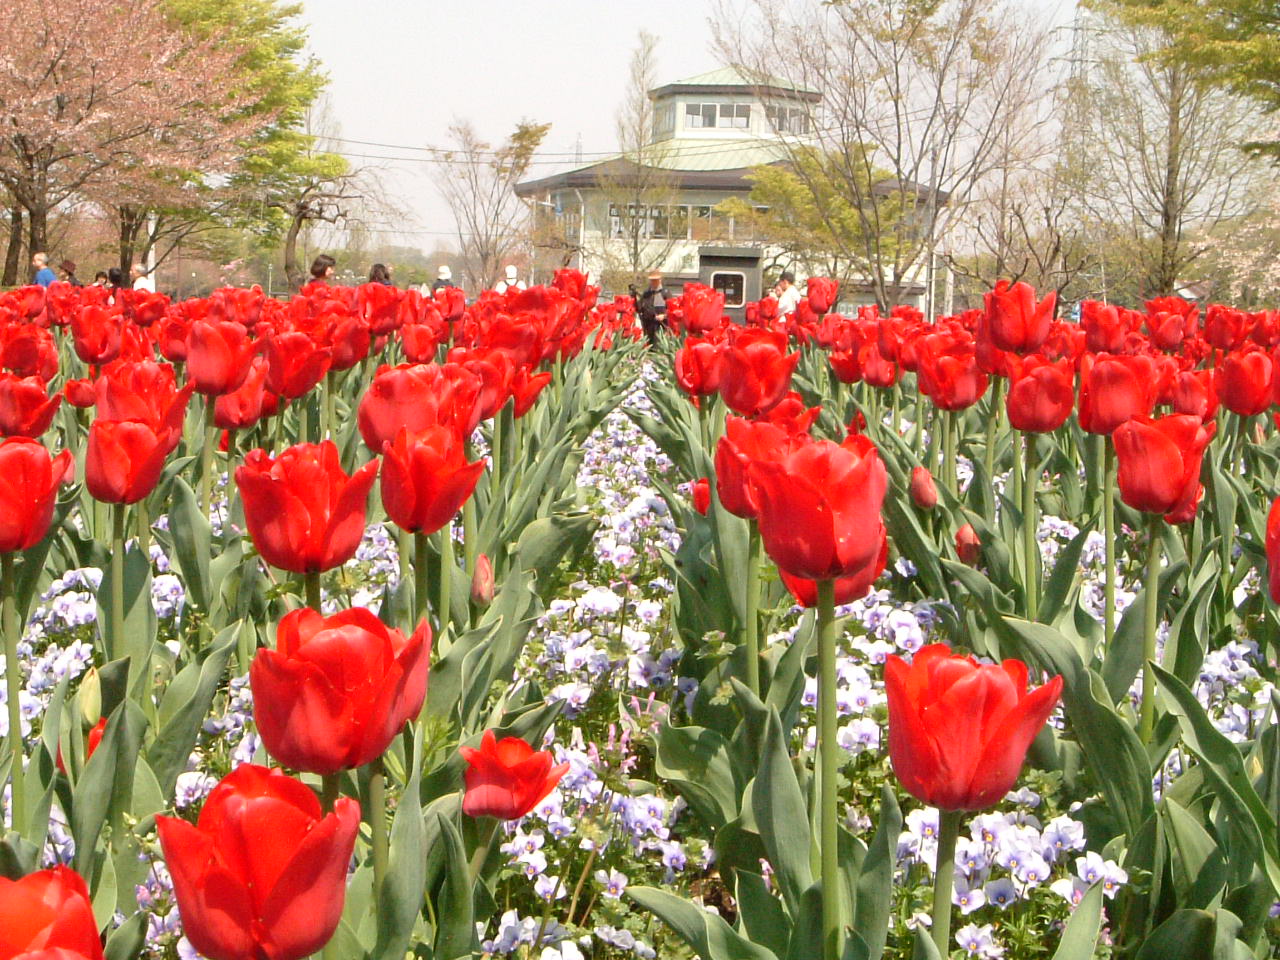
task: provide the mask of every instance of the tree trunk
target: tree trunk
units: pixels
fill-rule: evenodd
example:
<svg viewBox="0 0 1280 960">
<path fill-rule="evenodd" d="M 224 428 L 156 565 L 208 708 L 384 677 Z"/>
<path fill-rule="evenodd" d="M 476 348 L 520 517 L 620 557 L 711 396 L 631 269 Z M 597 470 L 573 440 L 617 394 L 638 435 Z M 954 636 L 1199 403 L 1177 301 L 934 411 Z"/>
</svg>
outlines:
<svg viewBox="0 0 1280 960">
<path fill-rule="evenodd" d="M 28 224 L 29 250 L 33 256 L 35 252 L 43 252 L 48 253 L 47 246 L 47 208 L 41 204 L 37 204 L 28 208 Z"/>
<path fill-rule="evenodd" d="M 1156 296 L 1173 295 L 1177 282 L 1177 275 L 1180 265 L 1178 256 L 1181 238 L 1183 203 L 1180 194 L 1182 151 L 1182 114 L 1186 89 L 1183 73 L 1181 67 L 1173 67 L 1170 79 L 1167 142 L 1161 205 L 1160 260 L 1153 286 Z"/>
<path fill-rule="evenodd" d="M 289 286 L 295 290 L 300 288 L 306 283 L 306 278 L 298 262 L 297 251 L 297 240 L 304 221 L 300 215 L 294 214 L 285 238 L 284 249 L 284 267 Z"/>
<path fill-rule="evenodd" d="M 16 285 L 18 281 L 18 274 L 22 257 L 22 242 L 23 214 L 22 209 L 15 201 L 10 209 L 9 239 L 4 264 L 3 275 L 0 279 L 0 284 L 7 287 Z"/>
<path fill-rule="evenodd" d="M 128 276 L 135 258 L 138 234 L 145 221 L 145 211 L 133 205 L 121 205 L 118 209 L 118 224 L 119 230 L 118 243 L 119 267 L 124 275 Z"/>
</svg>

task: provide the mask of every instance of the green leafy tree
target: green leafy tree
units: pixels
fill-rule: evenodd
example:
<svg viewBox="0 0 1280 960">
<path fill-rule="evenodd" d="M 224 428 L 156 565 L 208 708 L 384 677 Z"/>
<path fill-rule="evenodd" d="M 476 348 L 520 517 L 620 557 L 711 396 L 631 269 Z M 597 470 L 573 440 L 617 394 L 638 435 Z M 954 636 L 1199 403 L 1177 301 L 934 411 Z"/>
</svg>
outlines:
<svg viewBox="0 0 1280 960">
<path fill-rule="evenodd" d="M 1120 17 L 1132 25 L 1156 29 L 1168 37 L 1168 43 L 1152 55 L 1164 62 L 1180 62 L 1218 84 L 1257 101 L 1269 114 L 1280 108 L 1280 6 L 1273 0 L 1216 0 L 1210 4 L 1201 0 L 1089 0 L 1088 7 Z M 1280 138 L 1260 124 L 1247 141 L 1248 146 L 1273 156 L 1280 155 Z"/>
<path fill-rule="evenodd" d="M 852 170 L 861 179 L 857 191 L 845 189 L 845 174 L 831 169 L 843 160 L 843 154 L 833 156 L 815 148 L 797 149 L 789 163 L 757 166 L 748 177 L 753 185 L 748 198 L 734 197 L 722 202 L 718 209 L 739 224 L 749 223 L 755 236 L 782 251 L 779 262 L 800 267 L 806 274 L 836 277 L 843 282 L 864 280 L 871 271 L 875 255 L 892 258 L 896 226 L 912 204 L 896 190 L 883 186 L 889 175 L 875 168 L 871 161 L 859 162 Z M 879 237 L 871 236 L 874 229 L 882 232 Z"/>
</svg>

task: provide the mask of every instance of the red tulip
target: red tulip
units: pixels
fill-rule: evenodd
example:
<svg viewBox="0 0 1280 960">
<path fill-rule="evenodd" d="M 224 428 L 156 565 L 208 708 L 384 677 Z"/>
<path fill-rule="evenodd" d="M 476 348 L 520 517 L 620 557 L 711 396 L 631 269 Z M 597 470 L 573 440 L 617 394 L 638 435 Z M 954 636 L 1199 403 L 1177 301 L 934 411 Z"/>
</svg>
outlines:
<svg viewBox="0 0 1280 960">
<path fill-rule="evenodd" d="M 86 883 L 76 872 L 65 866 L 57 866 L 51 869 L 32 873 L 16 881 L 0 877 L 0 960 L 13 960 L 43 953 L 58 957 L 82 957 L 86 960 L 102 960 L 103 952 Z"/>
<path fill-rule="evenodd" d="M 955 537 L 955 547 L 959 560 L 969 566 L 976 566 L 981 556 L 981 542 L 971 523 L 966 523 L 957 530 Z"/>
<path fill-rule="evenodd" d="M 158 326 L 158 332 L 154 334 L 159 351 L 164 358 L 172 363 L 186 362 L 188 352 L 188 339 L 190 332 L 190 323 L 186 318 L 171 314 Z"/>
<path fill-rule="evenodd" d="M 399 526 L 410 532 L 430 534 L 448 525 L 472 494 L 485 466 L 484 460 L 467 463 L 463 442 L 453 430 L 444 426 L 432 426 L 413 434 L 406 428 L 401 428 L 394 442 L 385 445 L 381 490 L 383 504 L 389 518 Z"/>
<path fill-rule="evenodd" d="M 21 377 L 38 376 L 46 382 L 51 381 L 58 371 L 58 350 L 49 331 L 31 324 L 23 324 L 9 327 L 3 330 L 3 346 L 0 350 L 0 366 Z"/>
<path fill-rule="evenodd" d="M 870 565 L 881 546 L 883 526 L 880 512 L 887 485 L 887 474 L 874 445 L 865 436 L 851 435 L 841 445 L 828 441 L 811 441 L 775 461 L 753 462 L 749 476 L 759 513 L 759 523 L 764 549 L 780 568 L 795 576 L 817 581 L 852 576 Z"/>
<path fill-rule="evenodd" d="M 938 500 L 938 495 L 935 483 L 929 470 L 922 466 L 915 466 L 912 471 L 908 490 L 910 498 L 917 508 L 926 511 L 931 511 L 936 507 Z"/>
<path fill-rule="evenodd" d="M 408 640 L 400 630 L 390 629 L 365 608 L 352 608 L 326 618 L 309 607 L 288 613 L 278 626 L 276 650 L 258 649 L 250 670 L 256 726 L 270 755 L 289 768 L 325 775 L 362 766 L 381 756 L 399 731 L 420 712 L 426 694 L 432 631 L 424 620 Z"/>
<path fill-rule="evenodd" d="M 1179 373 L 1173 382 L 1171 404 L 1174 413 L 1194 415 L 1204 422 L 1214 419 L 1219 405 L 1215 382 L 1214 370 L 1197 370 Z"/>
<path fill-rule="evenodd" d="M 75 352 L 86 364 L 101 365 L 115 359 L 121 350 L 123 318 L 118 310 L 101 306 L 89 305 L 72 314 L 71 323 Z"/>
<path fill-rule="evenodd" d="M 1245 312 L 1232 309 L 1219 304 L 1212 304 L 1207 307 L 1203 329 L 1204 339 L 1213 346 L 1224 351 L 1233 350 L 1241 345 L 1248 333 L 1252 322 L 1251 316 Z"/>
<path fill-rule="evenodd" d="M 517 369 L 511 384 L 513 403 L 513 413 L 515 418 L 523 417 L 533 406 L 537 398 L 551 379 L 550 370 L 532 374 L 527 366 L 522 366 Z"/>
<path fill-rule="evenodd" d="M 838 297 L 838 283 L 833 279 L 817 277 L 809 277 L 806 288 L 808 304 L 815 314 L 820 316 L 826 314 L 836 302 Z"/>
<path fill-rule="evenodd" d="M 269 362 L 264 357 L 253 357 L 249 372 L 241 385 L 233 391 L 216 396 L 214 420 L 217 427 L 227 430 L 248 429 L 275 410 L 277 405 L 276 398 L 265 389 Z"/>
<path fill-rule="evenodd" d="M 1140 321 L 1141 315 L 1124 308 L 1091 300 L 1081 301 L 1081 325 L 1085 330 L 1087 350 L 1099 353 L 1119 353 L 1124 350 L 1130 333 L 1135 329 L 1134 316 Z"/>
<path fill-rule="evenodd" d="M 1280 496 L 1274 500 L 1268 515 L 1265 533 L 1265 549 L 1268 561 L 1269 585 L 1270 595 L 1274 603 L 1280 604 Z"/>
<path fill-rule="evenodd" d="M 1112 435 L 1118 462 L 1118 484 L 1123 501 L 1132 508 L 1151 513 L 1163 514 L 1168 523 L 1183 523 L 1192 519 L 1204 491 L 1199 478 L 1203 452 L 1213 434 L 1215 424 L 1204 425 L 1196 416 L 1175 414 L 1156 419 L 1134 419 L 1120 426 Z"/>
<path fill-rule="evenodd" d="M 930 397 L 936 407 L 945 410 L 963 410 L 975 404 L 984 394 L 989 382 L 987 374 L 980 369 L 976 352 L 971 344 L 940 338 L 925 338 L 919 346 L 917 375 L 920 390 Z"/>
<path fill-rule="evenodd" d="M 480 399 L 481 381 L 476 375 L 456 364 L 447 363 L 443 365 L 427 364 L 380 368 L 360 402 L 357 414 L 358 428 L 365 443 L 374 453 L 381 453 L 386 443 L 393 442 L 402 427 L 415 434 L 437 424 L 451 427 L 460 437 L 469 438 L 480 420 Z"/>
<path fill-rule="evenodd" d="M 107 719 L 103 716 L 88 733 L 86 738 L 85 763 L 89 760 L 100 744 L 105 732 Z M 57 750 L 55 764 L 57 769 L 65 775 L 67 773 L 60 745 Z"/>
<path fill-rule="evenodd" d="M 980 664 L 971 657 L 954 656 L 945 644 L 933 644 L 920 650 L 909 665 L 896 655 L 887 656 L 885 670 L 890 758 L 895 774 L 906 790 L 924 803 L 945 810 L 983 810 L 996 804 L 1013 788 L 1025 760 L 1026 752 L 1056 706 L 1064 683 L 1059 675 L 1036 689 L 1028 690 L 1028 669 L 1020 660 L 1006 660 L 1001 664 Z"/>
<path fill-rule="evenodd" d="M 1147 356 L 1110 356 L 1102 354 L 1095 359 L 1086 357 L 1081 365 L 1079 420 L 1082 429 L 1089 433 L 1109 435 L 1120 425 L 1133 418 L 1150 416 L 1155 401 L 1156 375 L 1154 362 Z"/>
<path fill-rule="evenodd" d="M 299 444 L 285 450 L 275 460 L 261 448 L 251 451 L 234 475 L 243 501 L 246 524 L 254 543 L 266 563 L 294 573 L 321 572 L 341 565 L 354 556 L 364 532 L 367 497 L 377 475 L 378 462 L 375 458 L 349 477 L 342 471 L 335 443 L 326 440 L 319 444 Z"/>
<path fill-rule="evenodd" d="M 1148 313 L 1146 324 L 1153 344 L 1161 350 L 1172 351 L 1177 350 L 1184 340 L 1196 333 L 1199 310 L 1195 305 L 1177 297 L 1161 297 L 1146 303 Z"/>
<path fill-rule="evenodd" d="M 195 824 L 164 816 L 155 817 L 161 845 L 173 883 L 184 933 L 195 949 L 212 960 L 297 960 L 319 951 L 332 937 L 341 917 L 348 868 L 360 822 L 359 803 L 349 798 L 338 798 L 331 814 L 323 816 L 315 792 L 280 771 L 246 763 L 236 768 L 211 791 Z"/>
<path fill-rule="evenodd" d="M 466 787 L 463 803 L 463 812 L 471 817 L 489 816 L 504 820 L 519 819 L 527 814 L 552 791 L 569 768 L 568 762 L 554 766 L 551 752 L 534 750 L 521 738 L 508 737 L 498 741 L 492 730 L 485 730 L 480 748 L 460 747 L 460 751 L 468 766 L 464 774 Z"/>
<path fill-rule="evenodd" d="M 175 405 L 172 409 L 174 416 L 158 429 L 147 423 L 131 420 L 94 420 L 90 428 L 85 459 L 85 483 L 90 495 L 101 502 L 127 504 L 138 502 L 150 494 L 158 482 L 167 457 L 176 447 L 181 438 L 181 420 L 186 405 Z"/>
<path fill-rule="evenodd" d="M 691 337 L 676 352 L 674 360 L 676 384 L 686 393 L 695 398 L 715 393 L 719 388 L 723 367 L 722 348 L 720 344 L 707 340 Z"/>
<path fill-rule="evenodd" d="M 187 372 L 197 391 L 206 395 L 218 395 L 231 392 L 241 385 L 248 373 L 252 358 L 257 351 L 257 347 L 251 340 L 245 327 L 233 321 L 202 321 L 193 322 L 189 331 L 187 347 Z"/>
<path fill-rule="evenodd" d="M 720 386 L 721 396 L 730 408 L 745 416 L 757 416 L 768 411 L 784 397 L 790 389 L 792 374 L 800 358 L 799 353 L 786 354 L 787 338 L 785 334 L 758 328 L 745 328 L 725 350 Z"/>
<path fill-rule="evenodd" d="M 71 452 L 65 450 L 54 457 L 36 440 L 14 437 L 0 443 L 0 552 L 6 553 L 29 549 L 41 541 L 49 531 L 59 486 L 73 478 L 74 462 Z"/>
<path fill-rule="evenodd" d="M 984 329 L 993 344 L 1000 350 L 1026 354 L 1038 349 L 1048 336 L 1056 302 L 1056 293 L 1050 292 L 1037 305 L 1034 288 L 1021 281 L 1011 286 L 1007 280 L 1001 280 L 984 298 L 985 308 Z"/>
<path fill-rule="evenodd" d="M 492 602 L 494 595 L 495 587 L 493 566 L 487 554 L 481 553 L 476 560 L 470 591 L 471 601 L 481 608 L 489 606 Z"/>
<path fill-rule="evenodd" d="M 174 367 L 149 361 L 135 362 L 117 361 L 107 367 L 95 382 L 97 417 L 108 420 L 133 420 L 145 423 L 157 432 L 168 422 L 180 427 L 194 387 L 189 384 L 181 390 L 177 389 Z M 175 411 L 175 404 L 181 409 Z"/>
<path fill-rule="evenodd" d="M 703 477 L 693 482 L 691 490 L 691 499 L 694 510 L 701 515 L 706 516 L 710 507 L 711 498 L 709 478 Z"/>
<path fill-rule="evenodd" d="M 679 300 L 683 312 L 685 329 L 694 336 L 702 336 L 719 327 L 724 313 L 724 294 L 705 285 L 691 282 L 685 285 Z"/>
<path fill-rule="evenodd" d="M 45 382 L 38 377 L 20 378 L 10 373 L 0 373 L 0 434 L 10 437 L 38 438 L 47 431 L 61 403 L 62 397 L 59 393 L 49 397 Z"/>
<path fill-rule="evenodd" d="M 303 396 L 316 386 L 329 370 L 331 353 L 330 348 L 318 346 L 306 333 L 294 331 L 272 335 L 266 339 L 266 355 L 268 366 L 266 388 L 286 399 L 296 399 Z"/>
<path fill-rule="evenodd" d="M 724 509 L 738 517 L 753 519 L 758 515 L 755 491 L 749 480 L 750 465 L 758 461 L 779 459 L 807 441 L 808 437 L 798 432 L 794 433 L 777 424 L 766 421 L 751 421 L 729 415 L 726 419 L 725 433 L 718 441 L 714 459 L 717 493 Z"/>
<path fill-rule="evenodd" d="M 1264 412 L 1272 403 L 1274 365 L 1271 356 L 1255 346 L 1251 349 L 1233 351 L 1225 356 L 1216 372 L 1215 382 L 1218 398 L 1224 407 L 1242 417 L 1249 417 Z"/>
<path fill-rule="evenodd" d="M 1010 381 L 1006 404 L 1010 423 L 1013 428 L 1025 432 L 1041 433 L 1054 431 L 1063 425 L 1072 412 L 1075 398 L 1073 366 L 1069 360 L 1047 362 L 1041 357 L 1032 355 L 1024 358 L 1014 358 L 1010 371 Z"/>
<path fill-rule="evenodd" d="M 834 601 L 836 605 L 848 604 L 864 597 L 869 591 L 871 586 L 884 571 L 888 556 L 888 546 L 887 535 L 881 530 L 881 549 L 871 564 L 859 571 L 848 576 L 836 578 L 834 582 Z M 799 605 L 808 608 L 816 607 L 818 602 L 818 585 L 816 581 L 793 576 L 780 568 L 780 578 Z"/>
</svg>

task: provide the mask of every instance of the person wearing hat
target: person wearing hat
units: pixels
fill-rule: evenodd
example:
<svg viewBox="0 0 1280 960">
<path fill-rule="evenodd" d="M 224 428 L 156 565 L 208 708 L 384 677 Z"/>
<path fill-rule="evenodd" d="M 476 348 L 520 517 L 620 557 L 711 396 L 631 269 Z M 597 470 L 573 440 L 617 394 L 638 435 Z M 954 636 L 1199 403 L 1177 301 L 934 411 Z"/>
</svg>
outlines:
<svg viewBox="0 0 1280 960">
<path fill-rule="evenodd" d="M 518 279 L 518 271 L 515 265 L 507 265 L 505 269 L 505 275 L 504 279 L 498 282 L 494 289 L 499 294 L 504 294 L 512 290 L 521 291 L 526 289 L 526 284 Z"/>
<path fill-rule="evenodd" d="M 74 286 L 79 287 L 84 285 L 75 277 L 77 266 L 75 262 L 65 258 L 58 266 L 63 275 L 64 281 Z"/>
<path fill-rule="evenodd" d="M 437 278 L 431 287 L 433 294 L 437 289 L 454 287 L 455 285 L 452 281 L 452 275 L 450 267 L 446 265 L 441 265 L 438 269 Z"/>
<path fill-rule="evenodd" d="M 631 289 L 642 328 L 651 345 L 656 345 L 658 332 L 662 327 L 666 318 L 666 306 L 667 294 L 663 286 L 661 271 L 654 270 L 648 274 L 649 286 L 644 292 L 636 296 L 634 285 Z"/>
</svg>

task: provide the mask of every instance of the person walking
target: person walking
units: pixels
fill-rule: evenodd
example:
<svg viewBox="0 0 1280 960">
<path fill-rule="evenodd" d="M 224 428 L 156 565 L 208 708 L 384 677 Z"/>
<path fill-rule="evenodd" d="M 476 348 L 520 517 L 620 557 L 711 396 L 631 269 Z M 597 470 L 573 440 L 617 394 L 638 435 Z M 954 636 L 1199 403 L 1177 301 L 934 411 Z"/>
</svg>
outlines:
<svg viewBox="0 0 1280 960">
<path fill-rule="evenodd" d="M 504 294 L 511 290 L 522 291 L 526 289 L 526 284 L 518 279 L 518 271 L 515 265 L 507 265 L 505 269 L 505 277 L 495 287 L 495 291 L 500 294 Z"/>
<path fill-rule="evenodd" d="M 44 252 L 37 252 L 33 254 L 31 262 L 34 272 L 32 283 L 39 285 L 46 288 L 57 279 L 54 271 L 48 267 L 48 255 Z"/>
<path fill-rule="evenodd" d="M 655 270 L 648 275 L 648 288 L 636 297 L 634 285 L 631 289 L 642 328 L 651 345 L 656 345 L 658 332 L 665 323 L 668 297 L 662 281 L 662 274 Z"/>
</svg>

